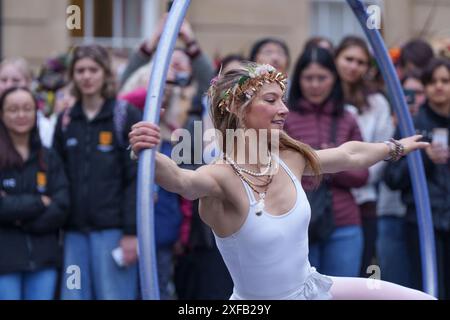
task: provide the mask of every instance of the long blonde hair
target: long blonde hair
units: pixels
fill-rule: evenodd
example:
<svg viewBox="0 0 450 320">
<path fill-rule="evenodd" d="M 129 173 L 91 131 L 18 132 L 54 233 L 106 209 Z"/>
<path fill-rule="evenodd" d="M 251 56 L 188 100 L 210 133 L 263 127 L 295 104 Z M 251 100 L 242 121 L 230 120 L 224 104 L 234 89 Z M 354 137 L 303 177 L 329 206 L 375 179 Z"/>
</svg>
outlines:
<svg viewBox="0 0 450 320">
<path fill-rule="evenodd" d="M 208 92 L 211 117 L 215 128 L 221 132 L 221 137 L 222 141 L 219 141 L 224 153 L 227 154 L 226 145 L 227 129 L 238 129 L 244 127 L 242 120 L 246 111 L 254 96 L 249 99 L 245 95 L 233 94 L 227 98 L 231 100 L 229 104 L 229 111 L 219 107 L 225 92 L 236 85 L 243 77 L 250 77 L 249 72 L 249 68 L 255 68 L 256 64 L 249 62 L 242 62 L 242 68 L 230 70 L 223 75 L 219 75 L 213 82 Z M 279 145 L 281 150 L 286 149 L 290 149 L 298 152 L 306 159 L 306 166 L 311 169 L 315 176 L 319 176 L 321 172 L 320 164 L 316 152 L 308 145 L 296 140 L 291 137 L 284 131 L 280 129 L 279 140 Z M 232 110 L 236 112 L 229 112 Z"/>
</svg>

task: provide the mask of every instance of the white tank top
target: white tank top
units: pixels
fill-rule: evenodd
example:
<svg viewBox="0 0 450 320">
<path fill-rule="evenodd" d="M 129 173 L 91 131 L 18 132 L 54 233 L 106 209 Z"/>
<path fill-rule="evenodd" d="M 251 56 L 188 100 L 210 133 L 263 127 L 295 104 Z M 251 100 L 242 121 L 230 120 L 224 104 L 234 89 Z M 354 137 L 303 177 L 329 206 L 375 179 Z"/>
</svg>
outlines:
<svg viewBox="0 0 450 320">
<path fill-rule="evenodd" d="M 225 238 L 215 235 L 217 245 L 227 266 L 234 283 L 232 299 L 312 299 L 316 298 L 325 299 L 330 297 L 328 292 L 332 283 L 330 279 L 319 274 L 310 265 L 308 258 L 308 228 L 311 210 L 305 193 L 300 183 L 296 177 L 282 160 L 276 157 L 274 161 L 278 161 L 294 183 L 296 191 L 296 200 L 293 208 L 283 214 L 275 216 L 265 211 L 258 217 L 255 212 L 256 200 L 250 187 L 241 179 L 249 199 L 249 211 L 243 224 L 237 232 Z"/>
</svg>

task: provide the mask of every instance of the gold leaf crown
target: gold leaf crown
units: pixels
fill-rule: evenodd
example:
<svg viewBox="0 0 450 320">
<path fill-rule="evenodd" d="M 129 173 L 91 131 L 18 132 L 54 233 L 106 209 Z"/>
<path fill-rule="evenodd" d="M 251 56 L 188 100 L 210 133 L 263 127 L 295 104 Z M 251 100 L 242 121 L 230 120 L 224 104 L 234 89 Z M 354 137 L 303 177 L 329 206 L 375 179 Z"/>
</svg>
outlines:
<svg viewBox="0 0 450 320">
<path fill-rule="evenodd" d="M 262 65 L 251 65 L 245 68 L 248 72 L 248 75 L 244 75 L 240 77 L 236 84 L 224 91 L 220 95 L 220 102 L 217 104 L 222 114 L 225 110 L 229 112 L 232 101 L 236 98 L 240 99 L 242 101 L 247 101 L 253 98 L 260 88 L 266 83 L 277 83 L 284 93 L 286 89 L 287 81 L 286 77 L 283 73 L 279 72 L 272 66 L 268 64 Z M 215 88 L 215 84 L 217 81 L 217 77 L 211 81 L 211 88 Z"/>
</svg>

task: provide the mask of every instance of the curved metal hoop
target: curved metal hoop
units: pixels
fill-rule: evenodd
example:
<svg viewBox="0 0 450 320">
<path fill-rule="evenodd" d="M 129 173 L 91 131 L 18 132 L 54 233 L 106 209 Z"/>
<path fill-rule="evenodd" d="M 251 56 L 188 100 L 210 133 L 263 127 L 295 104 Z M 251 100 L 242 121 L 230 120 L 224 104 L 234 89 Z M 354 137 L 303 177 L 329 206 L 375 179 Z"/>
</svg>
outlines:
<svg viewBox="0 0 450 320">
<path fill-rule="evenodd" d="M 434 230 L 431 215 L 428 188 L 426 182 L 421 153 L 417 151 L 407 156 L 409 170 L 411 177 L 414 195 L 417 211 L 417 217 L 420 241 L 420 246 L 422 266 L 422 278 L 424 291 L 436 297 L 438 292 L 435 250 Z M 376 60 L 388 89 L 389 95 L 396 114 L 398 116 L 401 135 L 406 136 L 414 135 L 415 131 L 410 113 L 406 103 L 402 88 L 382 38 L 378 30 L 368 28 L 369 17 L 363 4 L 358 0 L 346 0 L 353 11 L 366 35 L 374 51 Z"/>
<path fill-rule="evenodd" d="M 139 262 L 142 298 L 146 300 L 159 300 L 159 293 L 156 260 L 156 247 L 154 235 L 154 205 L 152 196 L 154 184 L 155 150 L 144 150 L 140 155 L 138 174 L 138 190 L 137 199 L 138 231 L 140 254 Z M 167 71 L 178 33 L 191 0 L 175 0 L 170 11 L 156 51 L 155 60 L 151 74 L 147 93 L 143 120 L 158 123 Z M 414 194 L 417 205 L 423 270 L 423 278 L 425 291 L 435 296 L 437 292 L 437 281 L 434 244 L 434 236 L 427 188 L 421 156 L 418 151 L 408 156 L 408 163 L 412 177 Z M 347 0 L 363 28 L 375 52 L 375 56 L 385 79 L 397 114 L 399 116 L 402 135 L 410 135 L 414 133 L 414 129 L 399 82 L 389 58 L 385 47 L 378 30 L 369 30 L 366 25 L 368 17 L 363 5 L 359 0 Z"/>
</svg>

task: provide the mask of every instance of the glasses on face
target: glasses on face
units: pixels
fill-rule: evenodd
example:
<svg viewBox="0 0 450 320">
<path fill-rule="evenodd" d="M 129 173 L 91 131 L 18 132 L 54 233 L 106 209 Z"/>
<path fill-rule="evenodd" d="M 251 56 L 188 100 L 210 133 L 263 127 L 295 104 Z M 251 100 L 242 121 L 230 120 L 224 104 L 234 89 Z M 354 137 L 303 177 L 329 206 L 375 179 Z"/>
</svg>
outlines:
<svg viewBox="0 0 450 320">
<path fill-rule="evenodd" d="M 29 114 L 34 113 L 35 109 L 34 106 L 29 106 L 19 107 L 15 106 L 11 107 L 7 106 L 3 110 L 5 114 L 17 115 L 18 114 L 22 111 L 23 114 Z"/>
</svg>

